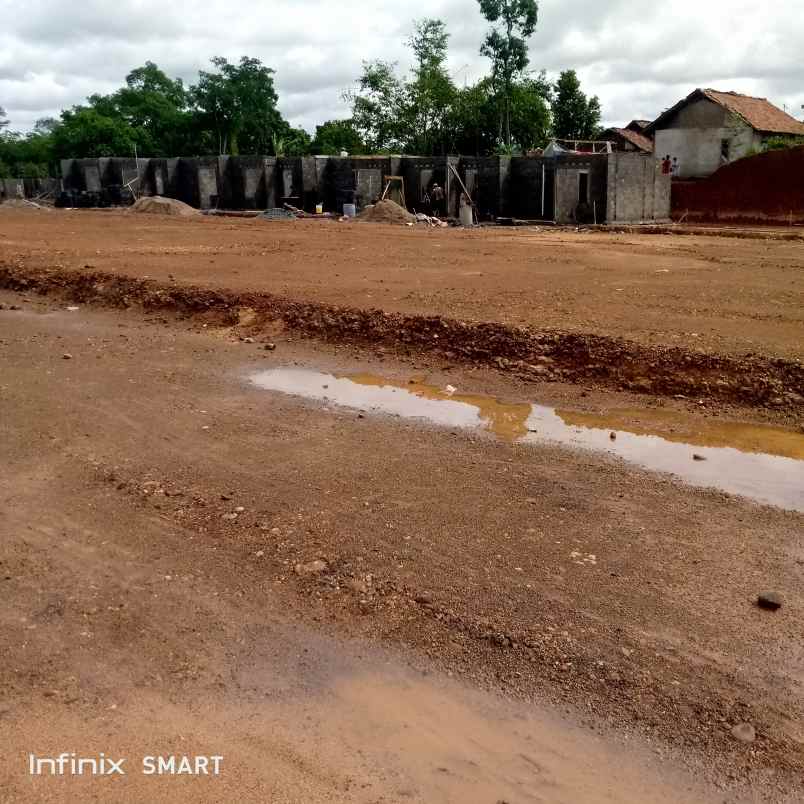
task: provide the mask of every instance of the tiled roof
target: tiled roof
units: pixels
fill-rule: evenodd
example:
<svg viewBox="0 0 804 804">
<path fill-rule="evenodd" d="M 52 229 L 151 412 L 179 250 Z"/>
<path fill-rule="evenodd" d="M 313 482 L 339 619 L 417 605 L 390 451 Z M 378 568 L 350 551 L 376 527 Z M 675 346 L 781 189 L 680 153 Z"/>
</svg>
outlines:
<svg viewBox="0 0 804 804">
<path fill-rule="evenodd" d="M 772 104 L 767 99 L 748 96 L 732 92 L 722 92 L 710 89 L 697 89 L 663 113 L 651 123 L 646 133 L 652 134 L 659 125 L 689 103 L 705 98 L 717 104 L 740 117 L 758 133 L 804 136 L 804 124 Z"/>
<path fill-rule="evenodd" d="M 632 130 L 625 128 L 613 128 L 606 130 L 615 133 L 628 141 L 640 150 L 648 153 L 652 153 L 654 148 L 653 141 L 649 138 Z M 605 131 L 603 135 L 604 140 L 606 132 Z"/>
<path fill-rule="evenodd" d="M 804 135 L 804 124 L 772 104 L 767 99 L 748 96 L 732 92 L 721 92 L 710 89 L 703 89 L 703 95 L 741 117 L 757 131 L 771 133 Z"/>
<path fill-rule="evenodd" d="M 639 132 L 644 131 L 650 124 L 651 120 L 635 119 L 630 122 L 626 128 L 631 130 L 635 130 Z"/>
</svg>

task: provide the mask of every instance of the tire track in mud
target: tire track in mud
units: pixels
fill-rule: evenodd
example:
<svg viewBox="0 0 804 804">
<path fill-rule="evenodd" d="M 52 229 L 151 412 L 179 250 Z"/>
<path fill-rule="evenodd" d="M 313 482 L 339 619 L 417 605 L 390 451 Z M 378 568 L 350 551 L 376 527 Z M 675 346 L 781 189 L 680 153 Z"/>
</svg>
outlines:
<svg viewBox="0 0 804 804">
<path fill-rule="evenodd" d="M 89 269 L 85 271 L 34 269 L 0 263 L 0 288 L 60 295 L 73 301 L 122 308 L 140 306 L 148 311 L 169 311 L 237 325 L 244 307 L 251 311 L 249 327 L 256 335 L 261 328 L 279 324 L 289 331 L 324 340 L 431 353 L 456 362 L 488 365 L 512 372 L 525 379 L 593 383 L 622 390 L 662 396 L 685 396 L 782 410 L 798 419 L 804 415 L 804 365 L 799 361 L 753 354 L 740 356 L 718 355 L 672 347 L 646 346 L 620 338 L 588 334 L 514 327 L 497 322 L 462 321 L 440 316 L 407 315 L 375 309 L 350 308 L 287 298 L 267 293 L 231 291 L 165 283 Z"/>
</svg>

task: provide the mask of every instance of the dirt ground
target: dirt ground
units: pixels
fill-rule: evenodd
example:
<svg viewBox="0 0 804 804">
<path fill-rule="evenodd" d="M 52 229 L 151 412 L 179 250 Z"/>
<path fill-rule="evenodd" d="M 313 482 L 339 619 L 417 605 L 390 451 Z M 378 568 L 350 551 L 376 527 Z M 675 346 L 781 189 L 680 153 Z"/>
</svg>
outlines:
<svg viewBox="0 0 804 804">
<path fill-rule="evenodd" d="M 236 219 L 176 220 L 118 212 L 46 211 L 0 210 L 0 260 L 36 266 L 101 270 L 204 286 L 270 292 L 293 298 L 361 308 L 374 307 L 393 312 L 416 313 L 628 338 L 646 344 L 675 345 L 717 353 L 751 353 L 801 359 L 804 312 L 804 243 L 771 238 L 750 239 L 517 229 L 447 230 L 314 221 L 276 222 Z"/>
<path fill-rule="evenodd" d="M 409 378 L 515 399 L 562 398 L 596 409 L 634 407 L 632 395 L 526 383 L 488 370 L 453 367 L 415 355 L 408 360 L 278 334 L 273 352 L 238 338 L 239 330 L 205 327 L 197 320 L 80 307 L 69 312 L 58 298 L 1 292 L 0 329 L 0 596 L 0 741 L 0 801 L 150 801 L 565 802 L 799 801 L 804 765 L 801 515 L 701 489 L 598 455 L 552 446 L 519 444 L 305 401 L 255 388 L 246 381 L 251 372 L 283 364 Z M 124 779 L 31 779 L 25 757 L 58 755 L 62 751 L 128 756 L 133 767 L 144 754 L 218 754 L 226 758 L 222 777 L 155 779 L 132 772 Z M 784 594 L 778 612 L 761 611 L 753 601 L 767 588 Z M 753 724 L 757 738 L 743 744 L 731 732 L 741 723 Z"/>
<path fill-rule="evenodd" d="M 395 417 L 260 389 L 248 379 L 256 372 L 284 367 L 367 377 L 400 390 L 415 386 L 517 413 L 517 429 L 530 435 L 527 402 L 560 407 L 568 424 L 619 429 L 681 444 L 682 460 L 694 464 L 694 446 L 732 447 L 739 431 L 749 452 L 768 451 L 791 462 L 785 488 L 804 499 L 802 341 L 804 244 L 792 240 L 518 229 L 437 230 L 365 224 L 166 218 L 121 213 L 0 209 L 0 444 L 0 742 L 0 801 L 465 802 L 483 804 L 554 802 L 799 801 L 804 778 L 803 514 L 685 483 L 596 451 Z M 32 778 L 27 757 L 58 754 L 128 756 L 126 778 Z M 143 755 L 224 755 L 224 772 L 218 777 L 147 777 L 138 772 Z M 778 612 L 757 607 L 757 595 L 771 590 L 783 596 Z"/>
</svg>

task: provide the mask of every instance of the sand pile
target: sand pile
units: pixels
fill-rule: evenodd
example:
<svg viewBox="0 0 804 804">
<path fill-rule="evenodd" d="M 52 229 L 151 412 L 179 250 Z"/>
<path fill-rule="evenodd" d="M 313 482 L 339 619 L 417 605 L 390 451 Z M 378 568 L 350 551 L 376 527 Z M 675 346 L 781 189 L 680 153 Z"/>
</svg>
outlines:
<svg viewBox="0 0 804 804">
<path fill-rule="evenodd" d="M 131 208 L 132 212 L 143 214 L 153 214 L 173 216 L 197 216 L 201 214 L 200 211 L 178 200 L 159 196 L 143 197 L 137 200 Z"/>
<path fill-rule="evenodd" d="M 395 202 L 389 199 L 380 201 L 376 204 L 365 209 L 357 216 L 357 220 L 364 222 L 372 222 L 394 224 L 401 224 L 416 223 L 416 216 L 410 213 Z"/>
<path fill-rule="evenodd" d="M 11 198 L 4 200 L 0 199 L 0 209 L 18 209 L 41 210 L 50 211 L 50 207 L 43 206 L 39 203 L 17 198 Z"/>
</svg>

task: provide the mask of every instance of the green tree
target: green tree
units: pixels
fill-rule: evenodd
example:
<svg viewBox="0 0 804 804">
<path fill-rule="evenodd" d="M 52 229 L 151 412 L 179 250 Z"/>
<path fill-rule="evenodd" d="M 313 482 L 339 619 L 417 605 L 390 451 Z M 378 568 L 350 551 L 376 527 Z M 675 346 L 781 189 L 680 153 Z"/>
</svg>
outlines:
<svg viewBox="0 0 804 804">
<path fill-rule="evenodd" d="M 487 77 L 472 85 L 459 90 L 450 112 L 451 150 L 456 153 L 482 155 L 490 154 L 497 147 L 499 134 L 498 125 L 499 120 L 495 92 L 491 79 Z"/>
<path fill-rule="evenodd" d="M 588 98 L 581 89 L 580 82 L 574 69 L 562 72 L 554 86 L 554 94 L 552 103 L 553 131 L 555 138 L 574 140 L 594 139 L 600 131 L 601 111 L 598 96 Z"/>
<path fill-rule="evenodd" d="M 475 84 L 460 91 L 451 112 L 450 121 L 452 128 L 452 150 L 458 153 L 484 155 L 495 153 L 515 154 L 545 145 L 550 135 L 551 124 L 550 107 L 550 85 L 542 72 L 536 76 L 525 77 L 513 83 L 511 88 L 510 109 L 511 145 L 506 142 L 500 125 L 505 106 L 505 99 L 496 92 L 491 78 L 487 77 Z"/>
<path fill-rule="evenodd" d="M 5 109 L 0 105 L 0 133 L 4 129 L 8 127 L 10 121 L 7 116 Z"/>
<path fill-rule="evenodd" d="M 344 151 L 350 154 L 359 154 L 364 153 L 365 149 L 362 141 L 351 120 L 331 120 L 317 126 L 314 139 L 311 145 L 311 152 L 320 155 L 336 155 Z"/>
<path fill-rule="evenodd" d="M 781 150 L 789 148 L 804 146 L 804 137 L 786 136 L 777 136 L 766 139 L 763 143 L 763 150 Z"/>
<path fill-rule="evenodd" d="M 302 128 L 291 128 L 288 126 L 287 131 L 281 135 L 275 135 L 272 140 L 273 153 L 277 156 L 303 156 L 311 153 L 311 139 L 308 133 Z"/>
<path fill-rule="evenodd" d="M 527 77 L 513 84 L 511 90 L 510 113 L 511 140 L 522 153 L 546 145 L 551 132 L 550 89 L 546 77 L 543 73 L 536 77 Z"/>
<path fill-rule="evenodd" d="M 536 0 L 478 0 L 482 14 L 493 25 L 480 48 L 480 54 L 490 59 L 492 64 L 492 76 L 495 86 L 504 98 L 503 117 L 504 139 L 509 148 L 512 146 L 511 127 L 511 102 L 512 90 L 515 79 L 525 71 L 529 63 L 527 48 L 527 39 L 535 32 L 538 13 L 538 5 Z"/>
<path fill-rule="evenodd" d="M 415 57 L 412 80 L 405 85 L 405 99 L 401 122 L 405 135 L 405 151 L 424 154 L 445 153 L 448 149 L 447 136 L 448 118 L 457 96 L 457 90 L 446 69 L 447 49 L 449 36 L 444 21 L 427 18 L 414 23 L 414 33 L 407 42 Z"/>
<path fill-rule="evenodd" d="M 343 98 L 352 103 L 352 124 L 371 153 L 395 149 L 402 150 L 404 141 L 405 89 L 403 82 L 395 75 L 396 64 L 382 61 L 363 62 L 363 72 L 358 81 L 358 90 L 347 92 Z"/>
<path fill-rule="evenodd" d="M 95 108 L 111 117 L 120 117 L 131 127 L 140 153 L 145 156 L 170 156 L 182 152 L 187 139 L 188 129 L 191 125 L 191 116 L 188 110 L 189 97 L 181 79 L 171 79 L 153 62 L 149 61 L 143 66 L 132 70 L 126 77 L 126 85 L 112 95 L 95 104 Z"/>
<path fill-rule="evenodd" d="M 90 107 L 77 107 L 62 113 L 62 121 L 52 134 L 55 155 L 59 158 L 82 158 L 129 155 L 133 153 L 135 142 L 134 133 L 126 121 L 119 117 L 107 116 Z"/>
<path fill-rule="evenodd" d="M 274 71 L 261 63 L 258 59 L 242 57 L 239 64 L 231 64 L 222 56 L 211 59 L 218 72 L 200 72 L 199 83 L 190 90 L 202 125 L 212 132 L 219 153 L 266 153 L 271 148 L 274 138 L 284 137 L 290 134 L 290 128 L 277 109 L 278 98 L 273 81 Z"/>
</svg>

